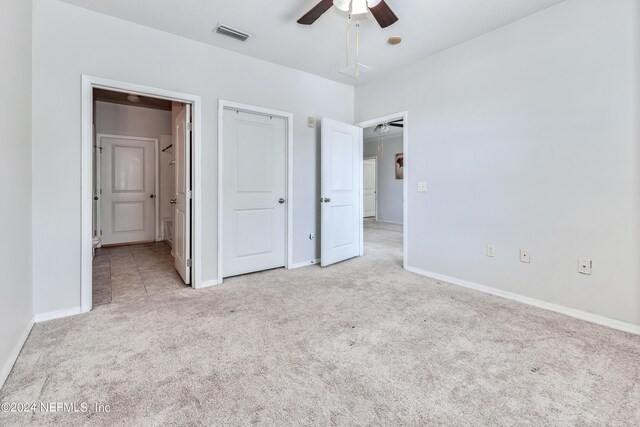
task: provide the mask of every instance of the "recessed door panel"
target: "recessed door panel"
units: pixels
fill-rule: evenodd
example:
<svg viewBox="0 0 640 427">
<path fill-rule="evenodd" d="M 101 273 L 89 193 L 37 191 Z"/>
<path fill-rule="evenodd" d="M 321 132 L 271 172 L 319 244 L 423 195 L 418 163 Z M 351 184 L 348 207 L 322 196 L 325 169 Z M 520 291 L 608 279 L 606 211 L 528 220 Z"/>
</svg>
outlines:
<svg viewBox="0 0 640 427">
<path fill-rule="evenodd" d="M 285 266 L 286 254 L 286 136 L 286 119 L 240 111 L 225 109 L 223 113 L 223 185 L 222 276 L 226 277 Z"/>
<path fill-rule="evenodd" d="M 352 141 L 353 137 L 351 134 L 338 131 L 334 131 L 328 144 L 330 145 L 330 161 L 332 165 L 330 172 L 330 191 L 353 191 L 354 181 L 349 173 L 344 172 L 353 169 L 354 159 L 354 155 L 352 147 Z"/>
<path fill-rule="evenodd" d="M 112 176 L 113 182 L 113 192 L 144 192 L 144 182 L 145 168 L 144 147 L 131 147 L 115 145 L 112 147 L 113 155 L 113 172 Z"/>
<path fill-rule="evenodd" d="M 268 160 L 272 158 L 274 139 L 274 130 L 272 126 L 253 123 L 254 122 L 238 121 L 237 125 L 236 166 L 237 192 L 273 192 L 273 162 Z"/>
<path fill-rule="evenodd" d="M 331 206 L 331 215 L 334 226 L 330 231 L 331 235 L 330 243 L 332 249 L 344 247 L 344 246 L 353 244 L 354 242 L 355 235 L 354 231 L 356 224 L 354 224 L 354 208 L 351 204 L 346 206 Z"/>
<path fill-rule="evenodd" d="M 137 231 L 144 231 L 145 220 L 144 201 L 134 201 L 130 202 L 113 202 L 113 233 Z"/>
<path fill-rule="evenodd" d="M 273 226 L 274 214 L 273 209 L 257 209 L 253 210 L 242 210 L 236 211 L 237 231 L 237 241 L 236 256 L 241 257 L 267 254 L 273 251 Z"/>
</svg>

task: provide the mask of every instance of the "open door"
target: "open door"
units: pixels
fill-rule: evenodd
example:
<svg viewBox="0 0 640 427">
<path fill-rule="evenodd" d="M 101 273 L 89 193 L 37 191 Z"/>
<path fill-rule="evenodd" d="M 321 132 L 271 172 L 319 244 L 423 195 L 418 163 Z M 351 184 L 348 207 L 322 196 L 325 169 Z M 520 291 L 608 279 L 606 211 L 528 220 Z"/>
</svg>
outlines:
<svg viewBox="0 0 640 427">
<path fill-rule="evenodd" d="M 191 283 L 191 169 L 191 116 L 190 105 L 186 104 L 182 106 L 177 118 L 174 131 L 176 135 L 175 142 L 175 198 L 170 201 L 174 208 L 174 228 L 173 249 L 176 269 L 187 286 Z"/>
<path fill-rule="evenodd" d="M 362 151 L 363 137 L 362 128 L 328 119 L 323 119 L 321 129 L 321 266 L 325 266 L 361 255 L 362 219 L 362 199 L 361 195 L 362 179 Z"/>
</svg>

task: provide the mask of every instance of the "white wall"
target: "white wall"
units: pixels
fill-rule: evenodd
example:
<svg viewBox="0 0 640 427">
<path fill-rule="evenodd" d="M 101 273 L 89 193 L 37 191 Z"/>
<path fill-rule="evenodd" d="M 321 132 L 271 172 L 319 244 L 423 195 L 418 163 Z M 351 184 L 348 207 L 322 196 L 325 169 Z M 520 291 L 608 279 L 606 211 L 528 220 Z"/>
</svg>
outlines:
<svg viewBox="0 0 640 427">
<path fill-rule="evenodd" d="M 317 179 L 318 140 L 316 130 L 306 127 L 306 116 L 327 117 L 353 123 L 354 91 L 352 87 L 193 41 L 76 7 L 56 0 L 37 0 L 34 5 L 34 72 L 33 89 L 38 101 L 33 108 L 33 140 L 34 192 L 33 203 L 35 312 L 40 313 L 80 306 L 80 231 L 81 75 L 84 74 L 200 95 L 203 102 L 203 188 L 202 271 L 204 280 L 214 280 L 217 275 L 217 193 L 217 103 L 219 98 L 293 112 L 294 116 L 294 261 L 299 262 L 319 258 L 318 240 L 308 240 L 309 231 L 319 234 L 319 186 Z"/>
<path fill-rule="evenodd" d="M 640 325 L 640 236 L 639 75 L 639 13 L 637 0 L 570 0 L 409 66 L 356 89 L 356 119 L 362 121 L 403 110 L 409 111 L 409 146 L 406 161 L 408 177 L 409 266 Z M 593 258 L 593 275 L 586 276 L 577 273 L 578 257 Z M 518 248 L 530 249 L 532 264 L 519 263 Z M 416 184 L 421 179 L 428 183 L 428 193 L 417 193 Z M 485 256 L 487 243 L 496 245 L 496 258 Z"/>
<path fill-rule="evenodd" d="M 142 137 L 155 138 L 159 139 L 161 135 L 171 135 L 171 111 L 142 107 L 125 105 L 98 101 L 95 108 L 96 132 L 100 133 Z"/>
<path fill-rule="evenodd" d="M 0 169 L 0 193 L 3 199 L 0 220 L 3 224 L 0 251 L 0 388 L 8 374 L 28 333 L 33 316 L 32 275 L 31 250 L 32 246 L 31 221 L 31 65 L 31 1 L 17 0 L 4 0 L 0 17 L 0 56 L 2 63 L 0 85 L 0 126 L 2 161 Z"/>
<path fill-rule="evenodd" d="M 363 151 L 364 157 L 377 157 L 377 220 L 396 223 L 403 223 L 403 180 L 396 179 L 395 164 L 395 155 L 403 152 L 403 147 L 402 134 L 372 139 L 365 141 Z"/>
</svg>

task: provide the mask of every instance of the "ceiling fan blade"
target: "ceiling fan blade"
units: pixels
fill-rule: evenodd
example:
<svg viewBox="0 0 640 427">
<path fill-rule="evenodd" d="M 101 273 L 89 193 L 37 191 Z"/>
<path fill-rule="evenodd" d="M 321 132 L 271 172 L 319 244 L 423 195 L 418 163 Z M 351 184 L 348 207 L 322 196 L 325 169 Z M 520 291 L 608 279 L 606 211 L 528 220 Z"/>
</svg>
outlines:
<svg viewBox="0 0 640 427">
<path fill-rule="evenodd" d="M 383 0 L 377 5 L 369 9 L 372 14 L 376 20 L 379 24 L 381 28 L 385 28 L 393 24 L 398 21 L 398 18 L 386 3 L 385 0 Z"/>
<path fill-rule="evenodd" d="M 400 124 L 392 122 L 388 124 L 390 125 L 388 126 L 397 127 L 403 128 L 405 126 L 402 124 Z"/>
<path fill-rule="evenodd" d="M 333 6 L 333 0 L 322 0 L 308 12 L 297 21 L 299 24 L 306 25 L 311 25 L 321 16 Z"/>
<path fill-rule="evenodd" d="M 396 120 L 393 120 L 389 123 L 396 123 L 403 122 L 404 119 L 400 119 Z"/>
</svg>

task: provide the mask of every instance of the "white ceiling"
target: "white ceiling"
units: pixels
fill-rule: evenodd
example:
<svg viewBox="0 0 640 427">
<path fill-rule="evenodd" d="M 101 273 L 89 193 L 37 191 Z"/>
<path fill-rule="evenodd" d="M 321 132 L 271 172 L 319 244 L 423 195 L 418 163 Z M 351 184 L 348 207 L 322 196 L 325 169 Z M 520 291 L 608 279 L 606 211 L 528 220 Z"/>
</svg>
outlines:
<svg viewBox="0 0 640 427">
<path fill-rule="evenodd" d="M 333 7 L 311 27 L 298 25 L 296 21 L 320 0 L 179 0 L 62 0 L 67 2 L 99 12 L 210 44 L 349 84 L 361 84 L 372 78 L 453 46 L 556 4 L 565 0 L 385 0 L 399 18 L 398 22 L 383 31 L 370 14 L 361 15 L 360 62 L 372 68 L 372 72 L 358 80 L 341 75 L 337 72 L 346 66 L 346 15 Z M 250 33 L 254 36 L 244 43 L 211 33 L 218 22 Z M 403 36 L 403 43 L 397 46 L 390 46 L 386 42 L 391 35 Z"/>
</svg>

